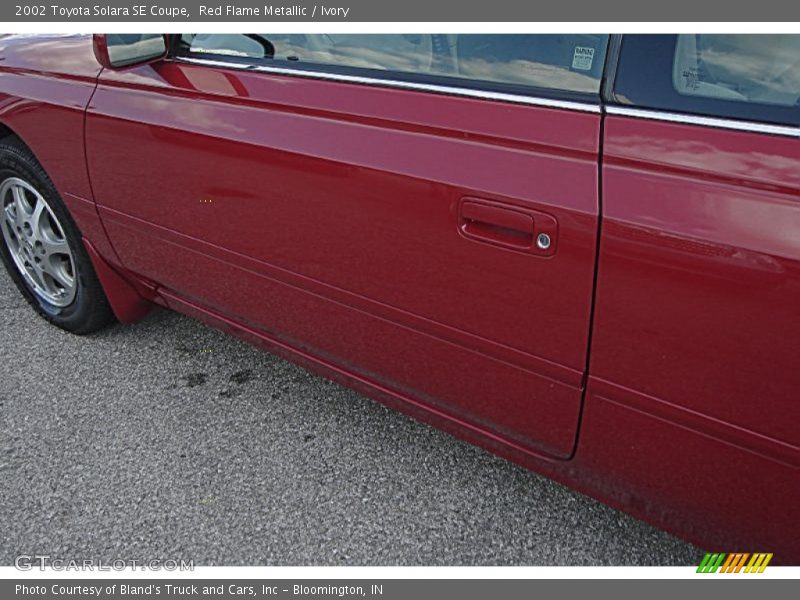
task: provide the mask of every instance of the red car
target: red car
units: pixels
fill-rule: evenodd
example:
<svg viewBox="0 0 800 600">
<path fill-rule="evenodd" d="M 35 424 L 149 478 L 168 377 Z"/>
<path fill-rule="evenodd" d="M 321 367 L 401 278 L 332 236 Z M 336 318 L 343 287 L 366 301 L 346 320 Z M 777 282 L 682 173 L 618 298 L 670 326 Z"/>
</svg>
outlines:
<svg viewBox="0 0 800 600">
<path fill-rule="evenodd" d="M 448 35 L 144 34 L 80 36 L 12 36 L 0 38 L 0 187 L 3 261 L 24 297 L 50 323 L 76 333 L 91 333 L 116 319 L 132 323 L 158 304 L 223 328 L 461 437 L 718 552 L 774 552 L 774 563 L 800 560 L 800 35 Z"/>
</svg>

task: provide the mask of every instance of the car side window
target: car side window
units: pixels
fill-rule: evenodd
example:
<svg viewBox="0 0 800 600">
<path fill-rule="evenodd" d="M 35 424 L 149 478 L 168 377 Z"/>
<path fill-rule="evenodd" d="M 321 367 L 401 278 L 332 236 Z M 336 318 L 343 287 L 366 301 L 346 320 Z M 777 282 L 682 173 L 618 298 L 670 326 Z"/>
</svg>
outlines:
<svg viewBox="0 0 800 600">
<path fill-rule="evenodd" d="M 618 103 L 641 107 L 696 114 L 793 125 L 800 124 L 800 35 L 685 34 L 672 36 L 644 35 L 624 36 L 617 70 L 613 96 Z"/>
<path fill-rule="evenodd" d="M 678 92 L 685 95 L 712 98 L 723 100 L 730 99 L 759 104 L 774 104 L 786 106 L 795 106 L 800 98 L 800 36 L 782 35 L 699 35 L 678 35 L 673 66 L 673 84 Z"/>
<path fill-rule="evenodd" d="M 224 34 L 188 34 L 181 37 L 181 54 L 191 56 L 214 55 L 242 59 L 264 60 L 276 66 L 354 73 L 367 76 L 410 80 L 518 92 L 528 88 L 598 96 L 609 35 L 534 35 L 373 34 L 251 34 L 250 35 Z"/>
</svg>

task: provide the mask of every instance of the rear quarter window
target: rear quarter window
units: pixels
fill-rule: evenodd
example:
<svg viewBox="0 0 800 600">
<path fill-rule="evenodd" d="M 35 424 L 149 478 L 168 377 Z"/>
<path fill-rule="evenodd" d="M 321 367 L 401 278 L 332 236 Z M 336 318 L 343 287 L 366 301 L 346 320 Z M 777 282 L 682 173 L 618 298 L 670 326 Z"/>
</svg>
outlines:
<svg viewBox="0 0 800 600">
<path fill-rule="evenodd" d="M 614 86 L 613 99 L 620 104 L 646 108 L 789 125 L 800 125 L 800 35 L 687 34 L 666 36 L 654 35 L 624 35 Z"/>
</svg>

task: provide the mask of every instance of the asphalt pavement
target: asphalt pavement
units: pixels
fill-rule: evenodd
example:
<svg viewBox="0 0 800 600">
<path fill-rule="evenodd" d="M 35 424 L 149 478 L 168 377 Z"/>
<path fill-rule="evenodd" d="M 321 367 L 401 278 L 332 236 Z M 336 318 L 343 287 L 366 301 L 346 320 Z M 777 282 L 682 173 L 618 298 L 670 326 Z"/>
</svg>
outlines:
<svg viewBox="0 0 800 600">
<path fill-rule="evenodd" d="M 177 314 L 159 310 L 134 327 L 117 325 L 89 337 L 73 336 L 36 317 L 0 266 L 0 564 L 11 565 L 19 554 L 43 554 L 62 559 L 193 560 L 196 565 L 374 565 L 637 565 L 700 564 L 700 549 L 591 499 L 400 414 L 278 358 Z"/>
</svg>

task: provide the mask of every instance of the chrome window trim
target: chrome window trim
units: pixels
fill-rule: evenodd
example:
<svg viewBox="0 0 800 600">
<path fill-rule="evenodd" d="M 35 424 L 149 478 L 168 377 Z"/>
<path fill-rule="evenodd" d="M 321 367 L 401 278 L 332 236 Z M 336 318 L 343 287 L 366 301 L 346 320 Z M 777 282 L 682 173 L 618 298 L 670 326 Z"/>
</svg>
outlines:
<svg viewBox="0 0 800 600">
<path fill-rule="evenodd" d="M 683 124 L 791 137 L 800 137 L 800 127 L 776 125 L 756 122 L 647 109 L 632 108 L 616 105 L 599 105 L 588 103 L 490 91 L 453 86 L 360 76 L 321 71 L 314 71 L 284 67 L 277 67 L 180 56 L 174 58 L 179 62 L 222 68 L 234 69 L 359 84 L 372 86 L 397 88 L 473 98 L 600 114 L 602 112 L 611 115 L 624 116 Z"/>
<path fill-rule="evenodd" d="M 606 114 L 685 124 L 698 125 L 708 127 L 792 137 L 800 137 L 800 127 L 785 126 L 723 118 L 710 117 L 681 113 L 677 113 L 655 110 L 632 108 L 615 105 L 608 105 L 604 107 Z"/>
<path fill-rule="evenodd" d="M 545 98 L 534 96 L 496 92 L 453 86 L 351 75 L 328 72 L 240 63 L 217 60 L 178 56 L 175 60 L 186 63 L 216 67 L 268 73 L 367 85 L 372 86 L 397 88 L 482 99 L 600 114 L 602 110 L 599 104 Z"/>
</svg>

